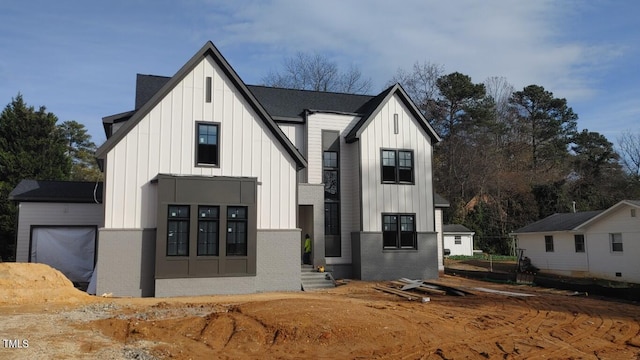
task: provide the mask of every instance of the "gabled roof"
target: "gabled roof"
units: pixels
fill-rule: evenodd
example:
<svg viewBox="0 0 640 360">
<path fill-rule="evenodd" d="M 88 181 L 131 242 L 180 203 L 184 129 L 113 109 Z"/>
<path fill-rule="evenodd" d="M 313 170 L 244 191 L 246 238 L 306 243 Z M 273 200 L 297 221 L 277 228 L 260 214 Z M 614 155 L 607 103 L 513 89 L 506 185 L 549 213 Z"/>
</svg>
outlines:
<svg viewBox="0 0 640 360">
<path fill-rule="evenodd" d="M 210 56 L 223 71 L 238 90 L 241 97 L 242 96 L 283 146 L 289 155 L 296 161 L 298 168 L 304 168 L 308 164 L 302 155 L 289 140 L 262 106 L 211 41 L 208 41 L 177 73 L 162 85 L 160 89 L 137 110 L 126 123 L 101 146 L 96 150 L 96 156 L 101 159 L 104 159 L 107 153 L 121 140 L 186 76 L 206 57 Z M 158 79 L 158 83 L 164 82 L 162 79 Z M 144 96 L 142 96 L 140 102 L 143 102 Z M 136 97 L 140 95 L 137 92 Z"/>
<path fill-rule="evenodd" d="M 247 85 L 247 87 L 272 118 L 278 122 L 303 122 L 305 111 L 319 111 L 362 115 L 369 112 L 369 104 L 375 96 L 343 93 L 327 92 L 281 88 L 253 85 Z M 151 99 L 171 77 L 137 74 L 136 83 L 136 104 L 143 103 Z"/>
<path fill-rule="evenodd" d="M 556 213 L 536 222 L 525 226 L 513 232 L 514 234 L 525 233 L 550 232 L 559 231 L 565 231 L 576 230 L 576 228 L 593 218 L 602 213 L 604 211 L 591 211 L 572 213 Z"/>
<path fill-rule="evenodd" d="M 368 113 L 363 116 L 347 135 L 345 140 L 348 142 L 354 142 L 359 138 L 362 132 L 390 99 L 395 95 L 397 95 L 418 122 L 434 143 L 442 140 L 433 128 L 418 109 L 400 84 L 396 83 L 382 92 L 372 100 L 372 103 L 368 105 L 370 109 Z"/>
<path fill-rule="evenodd" d="M 523 227 L 513 232 L 514 234 L 525 233 L 550 232 L 557 231 L 575 231 L 583 229 L 600 220 L 624 206 L 640 209 L 640 200 L 623 200 L 605 210 L 591 211 L 572 213 L 557 213 L 538 221 Z"/>
<path fill-rule="evenodd" d="M 277 88 L 262 86 L 248 85 L 248 88 L 276 121 L 285 121 L 300 122 L 304 121 L 304 112 L 329 112 L 360 115 L 367 113 L 373 96 L 330 92 Z"/>
<path fill-rule="evenodd" d="M 155 95 L 172 77 L 140 74 L 136 74 L 136 87 L 135 110 L 139 109 Z"/>
<path fill-rule="evenodd" d="M 640 209 L 640 200 L 623 200 L 601 212 L 594 217 L 586 221 L 578 226 L 578 228 L 583 228 L 603 218 L 616 211 L 620 208 L 625 206 L 629 206 L 633 208 Z"/>
<path fill-rule="evenodd" d="M 72 203 L 102 203 L 102 192 L 103 182 L 58 181 L 22 180 L 11 192 L 8 198 L 13 201 L 28 202 L 49 202 Z"/>
<path fill-rule="evenodd" d="M 443 225 L 443 232 L 454 233 L 474 233 L 474 232 L 463 225 L 459 224 L 446 224 L 448 225 Z"/>
</svg>

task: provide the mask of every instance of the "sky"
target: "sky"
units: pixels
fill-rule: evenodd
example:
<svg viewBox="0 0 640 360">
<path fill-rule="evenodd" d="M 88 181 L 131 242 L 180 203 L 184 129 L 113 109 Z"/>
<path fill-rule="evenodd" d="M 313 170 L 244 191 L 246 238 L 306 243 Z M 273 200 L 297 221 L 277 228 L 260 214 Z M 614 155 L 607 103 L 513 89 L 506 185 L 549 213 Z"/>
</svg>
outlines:
<svg viewBox="0 0 640 360">
<path fill-rule="evenodd" d="M 208 40 L 212 41 L 246 84 L 260 84 L 268 73 L 281 69 L 283 60 L 300 52 L 322 54 L 345 70 L 354 64 L 372 83 L 371 94 L 379 93 L 399 69 L 410 70 L 413 64 L 426 62 L 441 65 L 446 73 L 459 72 L 470 76 L 475 84 L 491 77 L 503 77 L 518 90 L 532 84 L 542 86 L 556 97 L 565 98 L 579 118 L 578 129 L 599 132 L 613 143 L 624 132 L 640 133 L 640 0 L 559 0 L 555 1 L 469 0 L 331 0 L 313 1 L 291 0 L 236 1 L 222 0 L 141 0 L 83 1 L 20 0 L 0 3 L 0 106 L 5 107 L 19 92 L 27 104 L 37 108 L 44 106 L 62 121 L 75 120 L 85 125 L 97 146 L 105 141 L 101 118 L 134 109 L 136 73 L 173 76 Z"/>
</svg>

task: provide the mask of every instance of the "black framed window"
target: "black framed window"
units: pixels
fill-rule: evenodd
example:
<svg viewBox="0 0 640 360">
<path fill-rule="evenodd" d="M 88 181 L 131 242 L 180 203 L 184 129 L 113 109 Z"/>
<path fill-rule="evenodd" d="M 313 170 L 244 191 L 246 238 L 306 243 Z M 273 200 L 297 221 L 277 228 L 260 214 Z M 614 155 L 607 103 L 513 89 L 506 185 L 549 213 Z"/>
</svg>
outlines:
<svg viewBox="0 0 640 360">
<path fill-rule="evenodd" d="M 413 150 L 403 150 L 383 149 L 381 154 L 382 160 L 382 183 L 414 184 L 414 169 Z"/>
<path fill-rule="evenodd" d="M 323 180 L 325 191 L 325 200 L 339 201 L 339 178 L 338 157 L 338 153 L 334 151 L 323 151 Z"/>
<path fill-rule="evenodd" d="M 247 207 L 237 207 L 231 206 L 227 208 L 227 220 L 226 253 L 227 256 L 247 256 Z"/>
<path fill-rule="evenodd" d="M 582 234 L 575 234 L 574 237 L 575 248 L 575 252 L 585 252 L 585 248 L 584 235 Z"/>
<path fill-rule="evenodd" d="M 323 167 L 328 168 L 337 168 L 338 166 L 338 152 L 334 151 L 324 151 L 323 154 Z"/>
<path fill-rule="evenodd" d="M 385 248 L 392 247 L 397 247 L 398 239 L 397 215 L 383 215 L 383 245 Z"/>
<path fill-rule="evenodd" d="M 166 250 L 167 256 L 188 256 L 189 252 L 189 224 L 190 220 L 189 215 L 189 205 L 168 205 L 168 212 L 167 235 L 167 248 Z"/>
<path fill-rule="evenodd" d="M 207 123 L 197 123 L 197 143 L 196 160 L 197 164 L 215 165 L 219 165 L 219 124 Z"/>
<path fill-rule="evenodd" d="M 413 151 L 406 151 L 398 150 L 398 183 L 413 183 Z"/>
<path fill-rule="evenodd" d="M 397 182 L 396 171 L 396 150 L 382 150 L 382 182 L 390 182 L 394 183 Z"/>
<path fill-rule="evenodd" d="M 339 131 L 322 130 L 321 134 L 322 140 L 322 176 L 324 187 L 325 233 L 324 242 L 324 253 L 325 257 L 340 257 L 342 253 L 341 230 L 341 226 L 340 222 L 341 212 L 340 197 L 341 199 L 340 182 L 340 135 Z"/>
<path fill-rule="evenodd" d="M 554 251 L 554 247 L 553 236 L 548 235 L 544 237 L 545 241 L 545 251 L 548 252 L 552 252 Z"/>
<path fill-rule="evenodd" d="M 336 203 L 326 202 L 325 205 L 325 235 L 340 235 L 340 218 L 339 213 L 340 204 Z"/>
<path fill-rule="evenodd" d="M 218 256 L 219 222 L 219 207 L 215 206 L 198 206 L 198 235 L 197 256 Z"/>
<path fill-rule="evenodd" d="M 416 239 L 415 214 L 383 214 L 382 220 L 383 226 L 383 247 L 388 249 L 393 248 L 408 248 L 413 249 L 417 248 Z"/>
<path fill-rule="evenodd" d="M 611 251 L 614 252 L 623 252 L 623 248 L 622 235 L 621 233 L 612 233 L 610 234 L 611 246 Z"/>
</svg>

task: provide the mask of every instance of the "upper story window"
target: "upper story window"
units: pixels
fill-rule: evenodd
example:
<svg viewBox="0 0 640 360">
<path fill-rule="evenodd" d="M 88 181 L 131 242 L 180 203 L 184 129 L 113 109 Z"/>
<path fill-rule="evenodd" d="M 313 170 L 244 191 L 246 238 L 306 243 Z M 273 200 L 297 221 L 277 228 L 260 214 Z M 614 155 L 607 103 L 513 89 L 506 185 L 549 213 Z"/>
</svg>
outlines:
<svg viewBox="0 0 640 360">
<path fill-rule="evenodd" d="M 325 201 L 326 199 L 339 201 L 339 178 L 338 157 L 338 153 L 334 151 L 323 151 L 323 181 L 325 188 Z"/>
<path fill-rule="evenodd" d="M 196 163 L 200 165 L 219 165 L 219 124 L 211 123 L 196 123 L 197 129 L 197 138 Z"/>
<path fill-rule="evenodd" d="M 385 183 L 414 184 L 414 173 L 413 150 L 402 150 L 382 149 L 382 182 Z"/>
</svg>

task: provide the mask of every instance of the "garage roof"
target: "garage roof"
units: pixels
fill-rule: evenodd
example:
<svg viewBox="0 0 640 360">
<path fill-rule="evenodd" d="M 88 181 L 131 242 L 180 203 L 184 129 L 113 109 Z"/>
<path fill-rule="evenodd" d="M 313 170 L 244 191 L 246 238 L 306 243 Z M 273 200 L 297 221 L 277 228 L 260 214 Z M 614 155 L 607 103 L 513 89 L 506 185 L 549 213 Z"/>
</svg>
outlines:
<svg viewBox="0 0 640 360">
<path fill-rule="evenodd" d="M 23 202 L 49 202 L 72 203 L 102 203 L 103 183 L 99 182 L 61 181 L 23 180 L 9 193 L 9 200 Z"/>
</svg>

